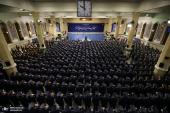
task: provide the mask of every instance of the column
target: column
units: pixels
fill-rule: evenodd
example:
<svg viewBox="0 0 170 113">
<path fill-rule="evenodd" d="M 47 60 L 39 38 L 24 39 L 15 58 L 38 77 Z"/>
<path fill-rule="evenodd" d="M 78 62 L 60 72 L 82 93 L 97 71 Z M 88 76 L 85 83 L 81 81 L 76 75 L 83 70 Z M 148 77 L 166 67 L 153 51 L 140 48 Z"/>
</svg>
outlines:
<svg viewBox="0 0 170 113">
<path fill-rule="evenodd" d="M 60 27 L 61 25 L 61 31 L 63 38 L 67 38 L 68 27 L 66 19 L 65 19 L 61 17 L 60 20 L 60 25 L 61 23 Z"/>
<path fill-rule="evenodd" d="M 136 32 L 136 28 L 138 21 L 140 13 L 136 12 L 134 12 L 132 18 L 132 26 L 130 32 L 128 34 L 127 45 L 126 49 L 129 50 L 131 50 L 132 49 L 133 39 Z"/>
<path fill-rule="evenodd" d="M 63 18 L 61 16 L 59 19 L 60 23 L 60 27 L 61 33 L 64 31 Z"/>
<path fill-rule="evenodd" d="M 42 49 L 46 48 L 45 45 L 43 34 L 42 26 L 41 26 L 39 18 L 39 14 L 40 13 L 36 12 L 31 13 L 33 14 L 33 18 L 35 23 L 37 35 L 37 40 L 38 38 L 40 48 Z"/>
<path fill-rule="evenodd" d="M 106 31 L 111 32 L 113 20 L 112 21 L 112 17 L 109 17 L 108 26 L 108 30 Z"/>
<path fill-rule="evenodd" d="M 116 26 L 117 24 L 115 34 L 115 38 L 118 38 L 120 26 L 121 24 L 121 16 L 117 16 L 117 22 Z"/>
<path fill-rule="evenodd" d="M 163 48 L 157 63 L 155 66 L 154 73 L 156 77 L 160 77 L 164 76 L 167 72 L 169 68 L 170 64 L 170 35 L 169 35 L 165 44 L 164 48 Z"/>
<path fill-rule="evenodd" d="M 0 59 L 2 60 L 3 68 L 6 72 L 8 76 L 9 75 L 10 76 L 11 75 L 15 75 L 17 72 L 16 63 L 15 63 L 11 54 L 8 48 L 8 46 L 4 36 L 1 30 L 1 27 L 0 30 Z"/>
<path fill-rule="evenodd" d="M 49 33 L 54 36 L 56 32 L 56 20 L 55 16 L 51 16 L 50 18 L 51 22 L 50 24 Z"/>
</svg>

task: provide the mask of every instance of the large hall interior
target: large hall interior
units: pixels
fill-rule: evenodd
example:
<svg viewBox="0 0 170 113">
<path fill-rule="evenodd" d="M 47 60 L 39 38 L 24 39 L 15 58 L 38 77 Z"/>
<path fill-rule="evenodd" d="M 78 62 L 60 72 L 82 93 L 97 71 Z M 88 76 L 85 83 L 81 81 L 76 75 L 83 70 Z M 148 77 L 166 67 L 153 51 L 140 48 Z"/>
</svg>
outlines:
<svg viewBox="0 0 170 113">
<path fill-rule="evenodd" d="M 0 113 L 170 113 L 170 12 L 170 0 L 0 0 Z"/>
</svg>

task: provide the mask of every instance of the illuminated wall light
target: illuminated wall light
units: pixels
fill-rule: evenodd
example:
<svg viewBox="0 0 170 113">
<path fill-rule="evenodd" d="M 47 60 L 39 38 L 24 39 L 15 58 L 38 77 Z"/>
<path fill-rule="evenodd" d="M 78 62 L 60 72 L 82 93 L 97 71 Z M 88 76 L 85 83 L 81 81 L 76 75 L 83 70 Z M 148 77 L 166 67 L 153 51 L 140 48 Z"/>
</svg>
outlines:
<svg viewBox="0 0 170 113">
<path fill-rule="evenodd" d="M 80 20 L 85 21 L 87 20 L 84 18 Z"/>
<path fill-rule="evenodd" d="M 33 13 L 29 13 L 30 17 L 32 14 Z"/>
<path fill-rule="evenodd" d="M 81 21 L 92 21 L 92 18 L 80 18 Z"/>
<path fill-rule="evenodd" d="M 41 22 L 38 18 L 38 23 L 40 23 Z"/>
<path fill-rule="evenodd" d="M 33 32 L 29 31 L 29 34 L 32 35 L 32 33 Z"/>
<path fill-rule="evenodd" d="M 170 19 L 168 19 L 168 24 L 170 24 Z"/>
<path fill-rule="evenodd" d="M 132 24 L 128 24 L 127 27 L 131 28 L 132 26 Z"/>
</svg>

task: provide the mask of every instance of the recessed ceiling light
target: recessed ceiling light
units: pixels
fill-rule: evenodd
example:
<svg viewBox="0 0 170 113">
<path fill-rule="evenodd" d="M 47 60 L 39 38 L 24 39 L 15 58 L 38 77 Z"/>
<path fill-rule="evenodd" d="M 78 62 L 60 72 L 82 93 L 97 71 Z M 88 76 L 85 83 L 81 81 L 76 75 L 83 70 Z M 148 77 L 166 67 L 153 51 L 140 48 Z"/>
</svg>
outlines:
<svg viewBox="0 0 170 113">
<path fill-rule="evenodd" d="M 150 16 L 148 15 L 150 14 L 146 14 L 146 17 Z"/>
<path fill-rule="evenodd" d="M 20 9 L 20 11 L 26 11 L 26 9 Z"/>
</svg>

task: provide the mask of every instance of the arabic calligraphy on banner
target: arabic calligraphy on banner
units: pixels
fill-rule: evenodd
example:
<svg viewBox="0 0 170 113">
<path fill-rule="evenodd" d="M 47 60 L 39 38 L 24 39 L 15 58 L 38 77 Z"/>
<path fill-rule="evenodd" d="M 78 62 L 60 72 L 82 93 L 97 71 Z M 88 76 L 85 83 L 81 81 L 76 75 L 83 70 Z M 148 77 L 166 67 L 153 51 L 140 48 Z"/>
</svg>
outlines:
<svg viewBox="0 0 170 113">
<path fill-rule="evenodd" d="M 104 32 L 104 23 L 68 23 L 68 32 Z"/>
</svg>

